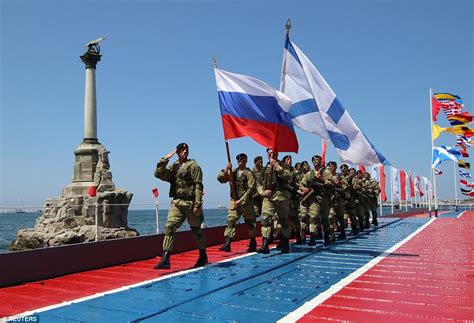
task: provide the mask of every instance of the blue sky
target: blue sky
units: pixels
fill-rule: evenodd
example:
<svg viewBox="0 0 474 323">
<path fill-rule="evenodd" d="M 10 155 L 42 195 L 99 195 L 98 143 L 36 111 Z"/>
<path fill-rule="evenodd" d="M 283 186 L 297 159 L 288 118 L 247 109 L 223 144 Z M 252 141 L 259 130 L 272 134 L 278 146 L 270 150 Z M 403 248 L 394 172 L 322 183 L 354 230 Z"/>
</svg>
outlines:
<svg viewBox="0 0 474 323">
<path fill-rule="evenodd" d="M 1 14 L 0 205 L 43 205 L 45 198 L 59 196 L 62 188 L 70 183 L 73 174 L 74 150 L 83 139 L 84 66 L 79 58 L 89 40 L 102 36 L 108 37 L 102 44 L 102 59 L 97 68 L 98 132 L 99 141 L 111 151 L 110 162 L 115 184 L 134 193 L 133 203 L 153 203 L 152 188 L 158 186 L 163 204 L 168 202 L 168 185 L 153 178 L 156 162 L 180 142 L 190 143 L 190 157 L 196 159 L 203 167 L 206 207 L 228 203 L 228 187 L 217 182 L 216 174 L 227 163 L 211 56 L 215 55 L 219 68 L 259 78 L 278 89 L 284 41 L 284 25 L 288 17 L 292 20 L 291 38 L 313 62 L 336 93 L 339 99 L 371 141 L 394 166 L 428 176 L 430 168 L 429 89 L 454 93 L 463 97 L 466 111 L 471 111 L 473 102 L 473 2 L 468 0 L 390 1 L 150 1 L 26 1 L 1 0 L 0 5 Z M 320 138 L 296 130 L 301 147 L 296 161 L 307 159 L 321 150 Z M 246 138 L 230 141 L 231 155 L 246 151 L 249 156 L 264 155 L 264 148 Z M 453 198 L 452 163 L 441 166 L 446 174 L 438 178 L 439 197 Z M 454 145 L 454 137 L 444 133 L 436 143 Z M 335 151 L 329 147 L 328 158 L 338 160 Z M 447 118 L 440 116 L 441 126 L 448 126 Z"/>
</svg>

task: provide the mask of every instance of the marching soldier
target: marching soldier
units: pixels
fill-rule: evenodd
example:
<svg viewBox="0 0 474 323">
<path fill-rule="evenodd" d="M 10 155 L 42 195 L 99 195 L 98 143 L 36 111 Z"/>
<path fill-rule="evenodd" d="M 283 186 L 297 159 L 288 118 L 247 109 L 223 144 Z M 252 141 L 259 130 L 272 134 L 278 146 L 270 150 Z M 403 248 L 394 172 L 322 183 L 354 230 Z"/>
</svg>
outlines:
<svg viewBox="0 0 474 323">
<path fill-rule="evenodd" d="M 256 182 L 260 181 L 263 176 L 264 167 L 263 166 L 263 158 L 262 156 L 258 156 L 254 158 L 254 166 L 252 170 L 253 173 L 256 180 Z M 263 199 L 262 198 L 258 192 L 255 192 L 254 197 L 253 195 L 254 207 L 256 215 L 256 216 L 260 216 L 262 212 L 262 203 Z"/>
<path fill-rule="evenodd" d="M 218 250 L 227 252 L 231 252 L 231 243 L 232 239 L 235 234 L 235 227 L 242 215 L 244 217 L 248 230 L 250 238 L 249 246 L 246 252 L 252 252 L 256 251 L 256 216 L 253 201 L 253 196 L 256 191 L 256 183 L 255 178 L 251 170 L 246 167 L 247 161 L 247 155 L 243 153 L 236 155 L 236 158 L 239 166 L 232 171 L 232 164 L 230 163 L 222 170 L 218 173 L 217 180 L 221 183 L 226 183 L 231 181 L 230 172 L 232 172 L 235 185 L 235 189 L 230 191 L 231 197 L 227 219 L 227 226 L 224 233 L 225 239 L 225 244 Z"/>
<path fill-rule="evenodd" d="M 310 240 L 308 244 L 310 246 L 316 245 L 316 231 L 318 224 L 318 218 L 320 218 L 323 226 L 325 244 L 329 244 L 332 242 L 330 237 L 329 220 L 328 222 L 330 203 L 328 189 L 331 184 L 332 176 L 329 170 L 322 168 L 322 161 L 321 156 L 315 154 L 312 158 L 314 169 L 307 173 L 303 178 L 301 182 L 300 189 L 303 193 L 303 197 L 301 203 L 303 207 L 303 213 L 305 208 L 308 210 L 309 222 Z"/>
<path fill-rule="evenodd" d="M 333 190 L 331 199 L 330 222 L 330 227 L 334 222 L 334 216 L 340 231 L 340 233 L 337 240 L 342 240 L 346 239 L 346 235 L 345 230 L 346 224 L 344 218 L 344 212 L 349 195 L 347 194 L 348 186 L 347 182 L 344 176 L 336 173 L 337 167 L 337 163 L 334 161 L 330 161 L 328 164 L 328 169 L 330 170 L 333 177 Z M 333 237 L 334 235 L 334 230 L 330 230 Z"/>
<path fill-rule="evenodd" d="M 194 238 L 199 249 L 199 257 L 194 267 L 200 267 L 208 264 L 208 258 L 206 252 L 206 242 L 201 229 L 201 225 L 204 219 L 204 215 L 202 211 L 202 197 L 203 193 L 202 170 L 195 160 L 188 159 L 189 151 L 189 146 L 185 143 L 180 143 L 174 150 L 169 153 L 158 162 L 154 175 L 159 179 L 170 183 L 170 190 L 169 195 L 172 199 L 164 231 L 165 236 L 163 243 L 163 255 L 159 263 L 154 266 L 155 269 L 166 269 L 170 268 L 170 256 L 173 246 L 176 232 L 187 218 Z M 177 153 L 178 160 L 171 165 L 167 166 L 170 158 Z"/>
<path fill-rule="evenodd" d="M 290 194 L 287 189 L 287 185 L 291 178 L 290 172 L 278 160 L 278 152 L 274 152 L 272 148 L 268 148 L 267 152 L 269 156 L 269 164 L 265 168 L 263 178 L 258 182 L 257 187 L 259 194 L 263 197 L 262 214 L 262 234 L 263 240 L 261 248 L 256 251 L 265 254 L 270 254 L 269 247 L 268 247 L 272 232 L 271 231 L 272 221 L 275 215 L 277 216 L 282 241 L 281 246 L 281 253 L 289 253 L 289 241 L 288 216 L 290 200 Z"/>
<path fill-rule="evenodd" d="M 369 189 L 369 194 L 368 198 L 369 202 L 369 206 L 372 216 L 372 223 L 374 226 L 378 226 L 378 222 L 377 218 L 378 216 L 377 209 L 379 205 L 378 204 L 378 197 L 381 191 L 380 188 L 379 182 L 371 177 L 367 172 L 367 179 L 369 183 L 368 185 L 370 190 Z"/>
<path fill-rule="evenodd" d="M 300 244 L 302 242 L 301 237 L 301 229 L 298 217 L 299 205 L 298 182 L 298 171 L 292 167 L 292 158 L 290 155 L 286 155 L 282 160 L 289 169 L 291 173 L 291 179 L 288 185 L 288 190 L 291 194 L 290 203 L 290 208 L 288 217 L 289 221 L 290 232 L 294 233 L 296 237 L 296 243 Z"/>
<path fill-rule="evenodd" d="M 365 193 L 364 181 L 363 176 L 364 176 L 362 171 L 358 170 L 354 176 L 352 184 L 355 195 L 356 212 L 356 216 L 359 222 L 359 230 L 368 229 L 369 227 L 365 225 L 367 224 L 365 221 L 366 207 L 366 199 L 367 197 Z"/>
<path fill-rule="evenodd" d="M 359 230 L 359 221 L 356 215 L 356 209 L 355 194 L 352 183 L 353 183 L 353 179 L 355 175 L 355 169 L 353 168 L 349 169 L 349 166 L 346 164 L 342 164 L 340 167 L 342 175 L 344 176 L 348 185 L 348 189 L 347 192 L 348 196 L 344 216 L 345 220 L 350 219 L 351 225 L 352 234 L 354 235 L 358 234 Z"/>
</svg>

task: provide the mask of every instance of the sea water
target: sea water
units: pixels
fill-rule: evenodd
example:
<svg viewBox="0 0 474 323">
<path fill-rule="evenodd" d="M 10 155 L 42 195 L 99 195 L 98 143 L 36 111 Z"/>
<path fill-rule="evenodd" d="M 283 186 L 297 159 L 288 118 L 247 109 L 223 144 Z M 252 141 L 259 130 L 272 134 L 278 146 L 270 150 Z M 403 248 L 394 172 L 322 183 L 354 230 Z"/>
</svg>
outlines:
<svg viewBox="0 0 474 323">
<path fill-rule="evenodd" d="M 8 248 L 11 242 L 16 239 L 16 234 L 19 229 L 34 228 L 37 219 L 41 216 L 41 212 L 27 212 L 25 213 L 0 213 L 0 253 L 9 252 Z M 128 226 L 135 229 L 142 235 L 156 234 L 156 214 L 155 210 L 129 210 L 128 215 Z M 226 225 L 227 221 L 227 209 L 204 209 L 204 227 L 210 227 Z M 164 209 L 159 211 L 160 232 L 162 232 L 165 224 L 168 210 Z M 190 230 L 186 220 L 179 231 Z M 390 207 L 383 207 L 383 214 L 390 214 Z M 395 210 L 395 213 L 400 212 L 400 210 Z M 402 212 L 406 209 L 402 207 Z M 243 222 L 242 217 L 239 221 Z"/>
</svg>

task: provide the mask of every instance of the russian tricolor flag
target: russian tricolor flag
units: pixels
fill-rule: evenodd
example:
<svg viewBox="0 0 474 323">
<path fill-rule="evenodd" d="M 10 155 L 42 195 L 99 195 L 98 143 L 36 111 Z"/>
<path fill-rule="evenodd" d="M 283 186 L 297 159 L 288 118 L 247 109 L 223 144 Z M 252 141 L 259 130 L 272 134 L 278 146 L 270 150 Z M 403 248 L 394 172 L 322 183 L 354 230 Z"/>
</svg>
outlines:
<svg viewBox="0 0 474 323">
<path fill-rule="evenodd" d="M 298 152 L 298 141 L 291 121 L 288 112 L 292 102 L 288 97 L 260 80 L 247 76 L 228 72 L 220 69 L 215 68 L 215 73 L 223 125 L 225 139 L 231 139 L 248 136 L 265 147 L 269 147 L 279 152 Z"/>
</svg>

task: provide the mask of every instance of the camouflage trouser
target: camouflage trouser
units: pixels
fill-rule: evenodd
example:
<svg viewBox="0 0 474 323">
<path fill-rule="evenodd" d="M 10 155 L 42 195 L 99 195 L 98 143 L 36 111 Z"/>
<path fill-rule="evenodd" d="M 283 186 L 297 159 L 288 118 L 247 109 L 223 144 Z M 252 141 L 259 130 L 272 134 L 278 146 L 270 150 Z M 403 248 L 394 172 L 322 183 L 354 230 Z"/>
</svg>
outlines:
<svg viewBox="0 0 474 323">
<path fill-rule="evenodd" d="M 359 228 L 361 231 L 364 227 L 364 222 L 365 214 L 364 207 L 364 203 L 359 200 L 356 199 L 355 206 L 356 204 L 356 216 L 359 223 Z"/>
<path fill-rule="evenodd" d="M 347 202 L 346 205 L 345 209 L 344 218 L 347 220 L 349 218 L 351 223 L 351 227 L 353 231 L 353 232 L 357 232 L 360 230 L 359 223 L 360 222 L 357 213 L 357 205 L 354 198 L 351 197 Z"/>
<path fill-rule="evenodd" d="M 329 216 L 329 221 L 330 231 L 333 236 L 334 232 L 334 224 L 337 220 L 336 224 L 338 224 L 342 230 L 345 228 L 346 224 L 344 218 L 344 212 L 346 205 L 346 200 L 341 198 L 334 198 L 333 203 L 332 201 Z"/>
<path fill-rule="evenodd" d="M 253 197 L 253 204 L 255 213 L 257 217 L 261 215 L 262 213 L 262 197 L 258 195 L 257 195 Z"/>
<path fill-rule="evenodd" d="M 321 220 L 320 201 L 320 197 L 316 198 L 311 198 L 311 200 L 305 202 L 300 204 L 300 222 L 302 229 L 306 229 L 306 224 L 309 217 L 309 233 L 315 233 L 318 226 L 320 226 Z"/>
<path fill-rule="evenodd" d="M 268 198 L 265 197 L 263 200 L 262 211 L 262 237 L 268 239 L 270 238 L 272 229 L 272 223 L 275 216 L 277 217 L 278 225 L 280 228 L 280 232 L 283 237 L 289 238 L 290 234 L 289 235 L 288 216 L 290 203 L 289 200 L 279 201 L 272 201 Z"/>
<path fill-rule="evenodd" d="M 229 210 L 227 218 L 227 226 L 224 232 L 224 236 L 232 239 L 235 234 L 235 228 L 241 216 L 243 215 L 245 222 L 247 226 L 250 238 L 256 238 L 256 216 L 254 208 L 253 201 L 250 199 L 246 204 L 240 205 L 238 208 L 234 207 L 234 203 L 231 199 L 229 206 Z"/>
<path fill-rule="evenodd" d="M 201 209 L 200 215 L 195 215 L 193 211 L 194 205 L 194 201 L 191 201 L 179 199 L 173 199 L 171 202 L 170 208 L 168 212 L 167 221 L 164 230 L 165 237 L 163 243 L 163 251 L 172 250 L 174 243 L 176 230 L 177 231 L 181 226 L 186 218 L 188 222 L 194 238 L 199 249 L 206 249 L 206 242 L 201 229 L 201 225 L 204 219 L 204 215 Z"/>
<path fill-rule="evenodd" d="M 297 200 L 291 200 L 290 205 L 288 217 L 289 223 L 289 227 L 290 231 L 299 232 L 301 231 L 300 221 L 299 220 L 298 213 L 299 201 Z"/>
<path fill-rule="evenodd" d="M 369 196 L 369 204 L 370 210 L 372 214 L 372 217 L 373 219 L 377 219 L 378 213 L 377 215 L 378 202 L 378 198 L 376 197 L 371 196 L 370 198 Z"/>
<path fill-rule="evenodd" d="M 367 199 L 363 205 L 364 207 L 364 220 L 367 226 L 369 224 L 370 220 L 370 209 L 369 200 Z"/>
</svg>

